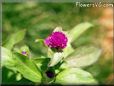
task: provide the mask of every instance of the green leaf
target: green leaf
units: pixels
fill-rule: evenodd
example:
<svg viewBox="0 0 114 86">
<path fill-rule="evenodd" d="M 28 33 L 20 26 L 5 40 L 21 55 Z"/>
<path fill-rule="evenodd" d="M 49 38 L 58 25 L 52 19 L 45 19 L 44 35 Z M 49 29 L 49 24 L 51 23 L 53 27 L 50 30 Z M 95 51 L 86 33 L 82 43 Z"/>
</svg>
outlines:
<svg viewBox="0 0 114 86">
<path fill-rule="evenodd" d="M 13 60 L 12 56 L 12 52 L 6 48 L 5 47 L 1 47 L 1 65 L 3 66 L 10 67 L 14 66 L 15 62 Z"/>
<path fill-rule="evenodd" d="M 8 73 L 6 73 L 8 78 L 11 78 L 14 74 L 14 72 L 12 71 L 8 71 Z"/>
<path fill-rule="evenodd" d="M 39 58 L 35 59 L 32 59 L 33 61 L 40 70 L 41 70 L 41 66 L 44 64 L 42 64 L 44 60 L 45 59 Z"/>
<path fill-rule="evenodd" d="M 55 83 L 65 85 L 70 85 L 83 84 L 89 84 L 87 85 L 92 84 L 96 84 L 97 82 L 96 81 L 91 74 L 81 69 L 77 68 L 68 68 L 70 69 L 66 69 L 59 73 L 56 77 Z"/>
<path fill-rule="evenodd" d="M 9 37 L 7 40 L 7 41 L 4 46 L 5 47 L 9 49 L 12 49 L 14 45 L 22 40 L 23 40 L 23 39 L 25 35 L 26 30 L 25 29 L 20 31 L 19 31 L 15 33 L 10 36 Z"/>
<path fill-rule="evenodd" d="M 43 70 L 47 69 L 48 63 L 50 59 L 44 56 L 40 56 L 42 57 L 36 57 L 38 58 L 35 57 L 31 59 L 36 65 L 38 68 L 38 69 Z"/>
<path fill-rule="evenodd" d="M 20 72 L 23 76 L 25 78 L 30 80 L 34 82 L 40 83 L 42 78 L 41 74 L 39 70 L 33 62 L 25 56 L 18 53 L 14 53 L 13 57 L 15 58 L 15 62 L 16 62 L 15 66 L 18 72 Z"/>
<path fill-rule="evenodd" d="M 50 67 L 54 66 L 55 65 L 62 60 L 63 56 L 63 52 L 58 52 L 54 53 L 54 54 L 50 61 L 49 66 Z"/>
<path fill-rule="evenodd" d="M 47 52 L 47 56 L 50 58 L 52 58 L 54 54 L 54 53 L 51 48 L 46 48 L 48 49 Z"/>
<path fill-rule="evenodd" d="M 71 42 L 75 41 L 78 37 L 88 29 L 93 26 L 93 25 L 87 22 L 83 23 L 82 23 L 76 26 L 72 29 L 69 31 L 69 38 L 70 36 L 69 41 Z"/>
<path fill-rule="evenodd" d="M 93 46 L 82 46 L 84 47 L 77 48 L 74 54 L 70 56 L 70 57 L 65 59 L 65 61 L 64 59 L 65 63 L 64 62 L 62 66 L 63 68 L 66 67 L 83 67 L 88 66 L 96 62 L 100 56 L 101 54 L 101 49 L 98 48 Z"/>
<path fill-rule="evenodd" d="M 35 42 L 44 42 L 44 39 L 35 39 Z"/>
<path fill-rule="evenodd" d="M 41 80 L 42 77 L 40 72 L 34 63 L 27 57 L 18 53 L 12 54 L 11 51 L 3 47 L 2 48 L 2 59 L 1 63 L 2 61 L 2 66 L 4 66 L 8 68 L 8 69 L 12 69 L 11 70 L 20 72 L 25 78 L 30 80 L 34 82 L 39 82 L 40 84 Z M 17 77 L 17 80 L 21 79 L 19 78 L 21 77 Z"/>
<path fill-rule="evenodd" d="M 17 73 L 16 78 L 17 81 L 20 81 L 22 79 L 22 75 L 19 73 Z"/>
<path fill-rule="evenodd" d="M 68 43 L 66 48 L 64 50 L 63 48 L 64 58 L 65 58 L 69 56 L 70 54 L 74 52 L 74 50 L 71 45 L 72 44 Z"/>
</svg>

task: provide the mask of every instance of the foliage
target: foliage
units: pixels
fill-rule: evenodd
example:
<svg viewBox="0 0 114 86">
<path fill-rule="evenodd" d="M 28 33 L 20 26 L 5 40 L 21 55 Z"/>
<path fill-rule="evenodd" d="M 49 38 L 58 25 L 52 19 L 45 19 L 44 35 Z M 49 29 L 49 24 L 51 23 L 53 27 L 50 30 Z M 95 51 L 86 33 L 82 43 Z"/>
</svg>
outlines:
<svg viewBox="0 0 114 86">
<path fill-rule="evenodd" d="M 95 84 L 96 82 L 91 74 L 86 71 L 80 68 L 83 66 L 87 66 L 92 64 L 97 61 L 97 60 L 101 53 L 101 51 L 100 49 L 93 46 L 85 46 L 81 48 L 74 49 L 71 44 L 74 40 L 75 40 L 86 30 L 91 27 L 91 24 L 86 22 L 79 25 L 67 32 L 66 30 L 66 32 L 68 36 L 69 41 L 68 43 L 68 47 L 66 47 L 66 51 L 64 48 L 63 52 L 56 52 L 52 50 L 48 50 L 50 49 L 47 47 L 48 53 L 51 52 L 50 55 L 52 57 L 48 57 L 49 55 L 45 56 L 37 57 L 39 59 L 35 59 L 34 57 L 22 53 L 22 51 L 28 52 L 30 53 L 29 47 L 28 49 L 27 47 L 29 46 L 22 46 L 21 48 L 17 49 L 16 50 L 14 45 L 21 41 L 24 38 L 25 30 L 22 30 L 13 34 L 12 35 L 10 39 L 7 40 L 9 41 L 5 43 L 2 48 L 2 66 L 7 68 L 17 73 L 17 78 L 15 79 L 19 80 L 21 79 L 21 75 L 25 78 L 29 80 L 38 84 L 44 83 L 44 84 L 48 83 L 63 84 L 76 84 L 83 83 L 87 84 L 91 83 Z M 54 73 L 54 77 L 51 79 L 49 79 L 49 78 L 45 71 L 49 70 L 47 71 L 54 71 L 51 73 Z M 44 44 L 43 40 L 44 39 L 40 40 L 36 39 L 39 40 L 36 42 Z M 71 79 L 72 77 L 72 83 L 70 80 L 70 82 L 67 80 Z M 85 26 L 83 30 L 82 28 L 83 26 Z M 22 33 L 24 35 L 19 35 Z M 72 40 L 72 41 L 70 40 L 71 38 Z M 49 59 L 49 60 L 46 59 L 50 58 Z M 63 71 L 63 72 L 61 71 L 62 69 Z M 57 71 L 59 72 L 54 72 Z M 81 28 L 81 31 L 80 29 Z M 21 52 L 18 52 L 19 51 Z M 45 68 L 42 68 L 43 67 Z"/>
</svg>

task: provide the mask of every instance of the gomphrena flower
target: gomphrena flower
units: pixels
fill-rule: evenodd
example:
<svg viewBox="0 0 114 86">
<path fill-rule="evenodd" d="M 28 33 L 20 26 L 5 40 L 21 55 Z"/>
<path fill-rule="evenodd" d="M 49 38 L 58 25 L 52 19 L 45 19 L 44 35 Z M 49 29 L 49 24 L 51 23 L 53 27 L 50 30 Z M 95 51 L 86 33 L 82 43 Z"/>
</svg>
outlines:
<svg viewBox="0 0 114 86">
<path fill-rule="evenodd" d="M 45 44 L 51 48 L 53 48 L 62 49 L 66 47 L 67 45 L 68 40 L 64 33 L 62 32 L 56 31 L 58 32 L 53 32 L 51 35 L 46 38 L 44 42 L 45 42 Z"/>
</svg>

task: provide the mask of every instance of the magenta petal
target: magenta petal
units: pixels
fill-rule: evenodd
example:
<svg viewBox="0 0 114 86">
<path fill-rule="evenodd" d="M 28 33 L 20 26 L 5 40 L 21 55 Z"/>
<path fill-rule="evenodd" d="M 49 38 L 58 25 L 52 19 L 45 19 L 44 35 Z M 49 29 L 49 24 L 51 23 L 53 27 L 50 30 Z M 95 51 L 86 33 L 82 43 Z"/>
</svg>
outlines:
<svg viewBox="0 0 114 86">
<path fill-rule="evenodd" d="M 52 48 L 61 48 L 62 49 L 66 47 L 67 45 L 68 40 L 64 33 L 60 32 L 53 32 L 50 36 L 46 38 L 44 42 L 45 42 L 46 45 Z"/>
</svg>

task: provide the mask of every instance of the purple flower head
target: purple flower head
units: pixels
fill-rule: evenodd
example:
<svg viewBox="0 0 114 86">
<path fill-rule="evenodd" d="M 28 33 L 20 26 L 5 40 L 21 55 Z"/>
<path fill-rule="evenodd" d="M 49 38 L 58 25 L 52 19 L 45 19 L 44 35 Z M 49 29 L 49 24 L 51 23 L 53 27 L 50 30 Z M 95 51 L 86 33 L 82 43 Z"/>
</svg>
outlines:
<svg viewBox="0 0 114 86">
<path fill-rule="evenodd" d="M 27 52 L 25 51 L 20 52 L 24 55 L 27 55 Z"/>
<path fill-rule="evenodd" d="M 55 48 L 62 49 L 66 47 L 67 45 L 68 40 L 64 33 L 62 32 L 56 31 L 58 32 L 54 32 L 49 36 L 45 39 L 44 43 L 51 48 Z"/>
</svg>

